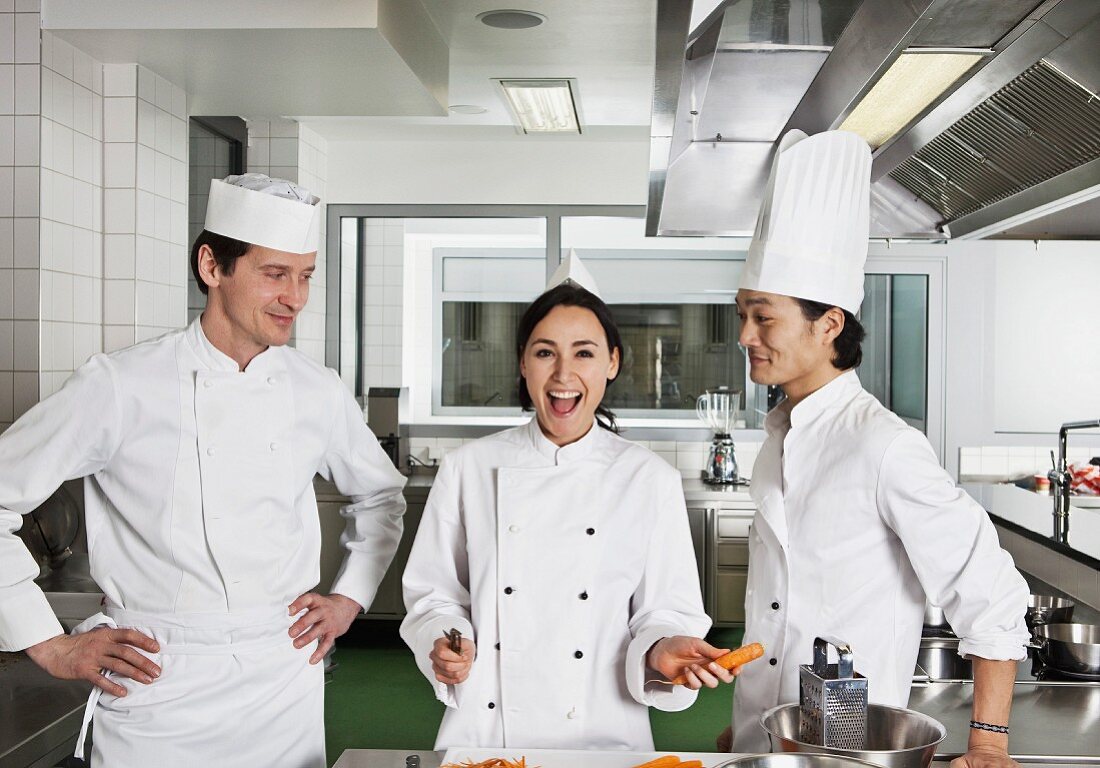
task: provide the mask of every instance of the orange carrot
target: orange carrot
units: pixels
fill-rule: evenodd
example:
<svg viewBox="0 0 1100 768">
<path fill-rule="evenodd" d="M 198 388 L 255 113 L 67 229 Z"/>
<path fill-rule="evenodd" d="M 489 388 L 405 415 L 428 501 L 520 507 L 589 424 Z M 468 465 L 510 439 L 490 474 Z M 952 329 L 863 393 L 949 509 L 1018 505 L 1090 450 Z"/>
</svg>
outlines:
<svg viewBox="0 0 1100 768">
<path fill-rule="evenodd" d="M 666 755 L 635 766 L 633 768 L 673 768 L 679 765 L 681 761 L 678 756 L 672 755 Z"/>
<path fill-rule="evenodd" d="M 735 667 L 744 665 L 764 655 L 764 647 L 759 643 L 751 643 L 713 660 L 725 669 L 729 670 Z M 671 680 L 674 685 L 684 685 L 687 681 L 686 675 L 681 675 Z"/>
<path fill-rule="evenodd" d="M 688 761 L 679 762 L 674 768 L 702 768 L 703 764 L 701 760 L 690 760 Z"/>
</svg>

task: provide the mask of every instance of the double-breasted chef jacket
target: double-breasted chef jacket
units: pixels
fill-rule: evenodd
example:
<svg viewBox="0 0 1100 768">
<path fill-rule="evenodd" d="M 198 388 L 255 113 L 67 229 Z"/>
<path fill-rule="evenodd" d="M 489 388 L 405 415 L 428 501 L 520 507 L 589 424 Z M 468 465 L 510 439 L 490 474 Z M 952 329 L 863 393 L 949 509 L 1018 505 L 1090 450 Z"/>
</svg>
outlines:
<svg viewBox="0 0 1100 768">
<path fill-rule="evenodd" d="M 338 375 L 289 347 L 272 347 L 257 355 L 244 370 L 210 343 L 197 319 L 187 328 L 87 362 L 55 394 L 33 408 L 0 438 L 0 649 L 17 651 L 63 631 L 34 580 L 39 569 L 15 535 L 22 519 L 65 479 L 85 476 L 85 514 L 91 574 L 108 599 L 107 613 L 85 623 L 136 627 L 158 639 L 162 651 L 152 656 L 163 672 L 150 686 L 123 680 L 130 693 L 122 699 L 103 693 L 95 710 L 94 763 L 114 766 L 189 766 L 201 761 L 222 766 L 324 766 L 322 670 L 307 661 L 314 647 L 294 649 L 287 631 L 292 621 L 286 606 L 319 582 L 320 526 L 312 482 L 317 473 L 334 482 L 353 502 L 340 512 L 348 522 L 341 540 L 348 553 L 331 590 L 368 606 L 401 538 L 404 480 L 378 445 Z"/>
<path fill-rule="evenodd" d="M 646 652 L 663 636 L 705 634 L 711 622 L 704 612 L 679 473 L 654 454 L 596 425 L 579 441 L 560 448 L 544 436 L 535 420 L 469 444 L 445 456 L 433 485 L 402 582 L 408 612 L 400 631 L 439 699 L 447 705 L 435 748 L 458 746 L 652 750 L 647 705 L 674 712 L 691 706 L 697 694 L 683 687 L 647 685 Z M 437 681 L 428 658 L 436 639 L 453 627 L 478 644 L 468 680 L 452 687 Z"/>
<path fill-rule="evenodd" d="M 870 702 L 905 707 L 908 701 L 926 600 L 942 608 L 960 640 L 959 653 L 996 660 L 1023 659 L 1029 635 L 1023 621 L 1029 590 L 1009 555 L 1000 548 L 996 532 L 985 511 L 950 480 L 923 434 L 907 425 L 863 389 L 854 371 L 844 373 L 793 407 L 781 404 L 765 417 L 766 438 L 755 464 L 750 491 L 757 507 L 750 535 L 745 642 L 761 642 L 767 647 L 764 659 L 743 667 L 734 691 L 734 752 L 766 752 L 769 744 L 759 718 L 769 707 L 798 701 L 799 665 L 812 663 L 813 638 L 831 636 L 851 644 L 856 670 L 868 678 Z"/>
</svg>

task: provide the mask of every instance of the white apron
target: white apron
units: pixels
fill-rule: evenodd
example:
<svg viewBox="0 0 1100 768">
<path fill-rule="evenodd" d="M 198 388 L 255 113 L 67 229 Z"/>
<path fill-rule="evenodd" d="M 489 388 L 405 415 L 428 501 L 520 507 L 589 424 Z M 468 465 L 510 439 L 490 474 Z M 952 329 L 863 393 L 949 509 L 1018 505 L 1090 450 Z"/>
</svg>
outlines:
<svg viewBox="0 0 1100 768">
<path fill-rule="evenodd" d="M 259 765 L 286 768 L 324 768 L 326 764 L 323 722 L 323 664 L 307 664 L 317 643 L 295 650 L 287 631 L 294 619 L 284 612 L 260 611 L 236 614 L 148 615 L 111 607 L 83 623 L 74 634 L 99 626 L 134 628 L 157 639 L 161 651 L 147 655 L 162 668 L 161 676 L 149 685 L 107 674 L 129 690 L 124 698 L 95 689 L 91 692 L 75 756 L 82 759 L 88 724 L 93 721 L 91 766 L 191 768 L 199 755 L 223 768 L 254 768 Z"/>
</svg>

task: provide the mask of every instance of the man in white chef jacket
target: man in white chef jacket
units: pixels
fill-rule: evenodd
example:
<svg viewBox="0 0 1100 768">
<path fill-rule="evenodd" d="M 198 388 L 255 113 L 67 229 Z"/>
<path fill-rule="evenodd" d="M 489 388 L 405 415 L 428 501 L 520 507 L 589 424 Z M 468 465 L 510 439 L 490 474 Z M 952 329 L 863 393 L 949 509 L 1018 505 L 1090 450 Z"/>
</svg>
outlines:
<svg viewBox="0 0 1100 768">
<path fill-rule="evenodd" d="M 54 676 L 94 683 L 84 725 L 94 716 L 93 765 L 325 767 L 322 664 L 317 663 L 363 607 L 368 606 L 401 538 L 404 478 L 393 468 L 337 374 L 287 346 L 294 318 L 305 304 L 315 264 L 320 212 L 317 198 L 290 182 L 249 174 L 212 181 L 205 227 L 192 250 L 192 268 L 208 299 L 206 311 L 189 327 L 108 355 L 94 355 L 58 392 L 29 411 L 0 438 L 0 650 L 22 650 Z M 66 636 L 34 580 L 39 568 L 15 535 L 22 519 L 65 479 L 85 477 L 85 516 L 92 576 L 108 598 L 105 610 Z M 348 553 L 328 595 L 311 592 L 319 580 L 320 527 L 312 482 L 317 473 L 333 481 L 353 502 L 341 511 L 348 524 L 341 541 Z"/>
<path fill-rule="evenodd" d="M 745 642 L 762 642 L 768 650 L 763 661 L 745 666 L 735 689 L 733 752 L 767 752 L 768 742 L 759 717 L 772 706 L 799 701 L 799 665 L 811 663 L 814 637 L 834 637 L 851 644 L 856 669 L 869 679 L 869 701 L 904 707 L 908 701 L 926 600 L 943 608 L 960 641 L 959 653 L 974 659 L 975 699 L 965 766 L 1010 765 L 1007 730 L 1016 661 L 1025 657 L 1028 635 L 1023 619 L 1029 589 L 1000 544 L 986 512 L 951 482 L 924 436 L 890 412 L 863 389 L 855 373 L 863 331 L 855 317 L 862 302 L 868 235 L 870 152 L 862 137 L 838 130 L 810 137 L 794 130 L 782 138 L 736 300 L 753 382 L 782 387 L 786 399 L 765 417 L 766 438 L 754 468 L 751 492 L 758 509 L 751 529 Z"/>
</svg>

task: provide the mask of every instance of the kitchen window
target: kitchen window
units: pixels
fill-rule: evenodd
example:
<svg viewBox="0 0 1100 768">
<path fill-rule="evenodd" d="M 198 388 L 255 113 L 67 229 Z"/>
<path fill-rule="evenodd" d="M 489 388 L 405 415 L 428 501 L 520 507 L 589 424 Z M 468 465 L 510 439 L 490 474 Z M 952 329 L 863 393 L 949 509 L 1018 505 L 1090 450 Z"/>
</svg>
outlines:
<svg viewBox="0 0 1100 768">
<path fill-rule="evenodd" d="M 410 388 L 413 423 L 507 424 L 519 415 L 515 329 L 526 306 L 543 290 L 561 255 L 574 247 L 594 277 L 621 330 L 626 350 L 619 379 L 608 390 L 606 402 L 621 419 L 640 424 L 698 428 L 693 403 L 703 391 L 721 386 L 743 391 L 744 429 L 761 429 L 764 415 L 778 394 L 749 382 L 734 299 L 749 242 L 742 238 L 644 238 L 644 209 L 546 206 L 330 206 L 330 231 L 355 231 L 355 237 L 345 236 L 342 257 L 356 259 L 360 267 L 358 344 L 346 340 L 348 292 L 342 291 L 344 321 L 339 344 L 341 369 L 348 370 L 348 352 L 354 352 L 361 396 L 369 386 L 402 386 Z M 937 446 L 942 434 L 938 359 L 942 352 L 942 260 L 900 260 L 883 246 L 871 244 L 861 319 L 868 332 L 859 376 L 868 390 L 912 425 L 927 432 Z"/>
</svg>

